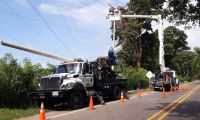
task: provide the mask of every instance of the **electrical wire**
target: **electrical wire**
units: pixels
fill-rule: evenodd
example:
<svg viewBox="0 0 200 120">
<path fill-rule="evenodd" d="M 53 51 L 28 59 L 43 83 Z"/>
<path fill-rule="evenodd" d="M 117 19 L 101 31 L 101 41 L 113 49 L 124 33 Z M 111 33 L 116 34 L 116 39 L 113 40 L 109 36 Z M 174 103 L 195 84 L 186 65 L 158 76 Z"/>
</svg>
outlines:
<svg viewBox="0 0 200 120">
<path fill-rule="evenodd" d="M 123 3 L 119 0 L 114 0 L 117 1 L 117 2 L 120 6 L 121 3 L 122 6 Z"/>
<path fill-rule="evenodd" d="M 69 29 L 69 28 L 67 23 L 62 13 L 57 4 L 55 0 L 52 0 L 54 3 L 58 12 L 59 12 L 59 16 L 60 15 L 62 20 L 63 20 L 64 23 L 66 28 L 67 28 L 68 32 L 70 32 L 70 33 L 74 41 L 75 39 L 73 32 Z M 66 33 L 67 33 L 67 32 L 66 31 Z"/>
<path fill-rule="evenodd" d="M 68 51 L 71 56 L 74 57 L 71 51 L 65 46 L 63 42 L 60 38 L 51 27 L 45 19 L 35 7 L 31 1 L 32 0 L 28 0 L 29 3 L 32 8 L 35 12 L 37 15 L 38 13 L 38 15 L 42 20 L 49 30 L 55 37 L 63 47 L 66 51 Z"/>
<path fill-rule="evenodd" d="M 9 37 L 17 42 L 22 43 L 17 39 L 16 38 L 16 37 L 10 34 L 4 30 L 3 30 L 1 26 L 0 27 L 0 32 L 5 35 Z"/>
<path fill-rule="evenodd" d="M 55 6 L 56 6 L 57 10 L 58 11 L 60 16 L 61 16 L 61 20 L 62 19 L 64 23 L 66 28 L 67 28 L 68 32 L 66 31 L 67 34 L 69 32 L 72 37 L 72 39 L 76 41 L 78 39 L 75 39 L 75 37 L 73 33 L 68 26 L 67 22 L 64 17 L 63 14 L 58 6 L 56 1 L 55 0 L 51 0 L 53 1 Z M 84 47 L 79 44 L 81 43 L 77 42 L 79 46 L 81 46 L 80 48 L 82 48 L 82 50 L 86 53 L 85 51 L 87 51 L 83 48 Z M 77 31 L 79 32 L 78 29 Z M 79 35 L 80 35 L 80 34 L 79 33 Z"/>
<path fill-rule="evenodd" d="M 35 21 L 42 23 L 44 22 L 40 19 L 35 18 L 23 15 L 20 15 L 20 17 L 23 17 L 25 19 Z M 12 12 L 1 10 L 0 9 L 0 13 L 1 13 L 14 16 L 19 16 L 17 15 Z M 73 29 L 69 27 L 70 30 L 82 33 L 93 34 L 95 33 L 83 31 L 79 30 Z M 56 24 L 51 22 L 49 22 L 50 25 L 54 25 L 55 26 L 64 28 L 64 26 L 60 24 Z"/>
<path fill-rule="evenodd" d="M 3 2 L 12 12 L 11 15 L 13 13 L 14 14 L 20 18 L 33 32 L 38 36 L 39 35 L 40 36 L 39 39 L 44 40 L 42 39 L 46 40 L 47 44 L 49 44 L 51 47 L 52 45 L 55 50 L 57 49 L 51 44 L 50 45 L 50 41 L 46 39 L 33 27 L 24 19 L 25 18 L 20 15 L 22 14 L 20 14 L 14 9 L 4 0 L 2 0 Z"/>
<path fill-rule="evenodd" d="M 99 2 L 106 5 L 110 7 L 113 7 L 111 4 L 106 2 L 107 1 L 102 0 L 98 0 Z"/>
</svg>

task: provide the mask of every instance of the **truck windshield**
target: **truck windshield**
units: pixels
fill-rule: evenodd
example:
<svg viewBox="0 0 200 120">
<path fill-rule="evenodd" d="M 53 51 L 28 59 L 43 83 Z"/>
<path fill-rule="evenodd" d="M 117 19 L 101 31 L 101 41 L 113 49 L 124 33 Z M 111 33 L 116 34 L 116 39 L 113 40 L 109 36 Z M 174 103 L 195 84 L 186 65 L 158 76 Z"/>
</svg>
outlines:
<svg viewBox="0 0 200 120">
<path fill-rule="evenodd" d="M 59 65 L 57 70 L 56 73 L 56 74 L 63 73 L 80 73 L 81 71 L 81 66 L 82 68 L 81 63 L 72 63 L 70 64 Z"/>
</svg>

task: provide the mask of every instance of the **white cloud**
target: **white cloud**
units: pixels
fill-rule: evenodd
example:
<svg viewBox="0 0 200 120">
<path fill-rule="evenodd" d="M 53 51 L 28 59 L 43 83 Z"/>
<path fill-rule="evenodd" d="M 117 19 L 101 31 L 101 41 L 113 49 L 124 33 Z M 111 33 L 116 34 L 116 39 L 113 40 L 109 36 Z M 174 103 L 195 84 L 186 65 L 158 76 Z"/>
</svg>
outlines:
<svg viewBox="0 0 200 120">
<path fill-rule="evenodd" d="M 59 15 L 59 11 L 57 10 L 56 6 L 51 5 L 47 4 L 40 4 L 38 9 L 42 12 L 48 14 Z"/>
<path fill-rule="evenodd" d="M 79 56 L 83 57 L 81 58 L 86 58 L 86 57 L 91 60 L 96 59 L 96 56 L 100 56 L 105 53 L 105 46 L 107 49 L 109 45 L 110 47 L 110 40 L 107 38 L 110 38 L 110 34 L 109 36 L 107 35 L 110 30 L 110 22 L 107 18 L 106 20 L 106 15 L 108 14 L 109 6 L 101 3 L 99 2 L 87 2 L 83 4 L 79 3 L 75 4 L 76 1 L 69 1 L 72 2 L 62 0 L 56 1 L 57 2 L 57 6 L 53 4 L 43 3 L 38 6 L 39 11 L 45 14 L 50 15 L 54 15 L 54 17 L 60 17 L 60 13 L 61 14 L 66 17 L 66 21 L 68 17 L 75 20 L 70 21 L 72 22 L 70 23 L 76 22 L 76 23 L 80 29 L 84 28 L 87 31 L 92 31 L 93 34 L 82 34 L 82 36 L 79 40 L 83 45 L 93 47 L 94 51 L 91 51 L 87 46 L 85 50 L 89 50 L 90 52 L 85 53 L 88 54 L 92 54 L 88 56 L 81 53 Z M 99 44 L 98 47 L 94 47 L 93 43 L 94 44 Z M 59 8 L 59 12 L 57 8 L 58 6 Z"/>
<path fill-rule="evenodd" d="M 72 7 L 81 7 L 82 5 L 83 0 L 57 0 L 57 3 L 60 3 L 60 5 L 64 5 L 67 6 L 65 5 Z"/>
<path fill-rule="evenodd" d="M 105 6 L 105 5 L 98 3 L 97 3 L 90 5 L 79 7 L 72 7 L 68 5 L 70 4 L 65 4 L 69 7 L 61 7 L 59 5 L 59 12 L 55 5 L 52 5 L 44 3 L 42 4 L 40 4 L 38 8 L 40 11 L 46 14 L 59 15 L 60 15 L 60 13 L 65 16 L 70 17 L 76 20 L 78 24 L 100 24 L 100 23 L 104 24 L 106 16 L 108 12 L 108 7 Z M 61 1 L 63 0 L 59 0 Z M 72 2 L 71 3 L 72 5 Z"/>
<path fill-rule="evenodd" d="M 187 42 L 188 40 L 188 46 L 192 47 L 191 48 L 192 51 L 194 47 L 200 47 L 200 41 L 199 37 L 200 39 L 200 35 L 199 33 L 200 29 L 199 27 L 188 29 L 190 30 L 185 29 L 185 26 L 183 25 L 179 25 L 181 26 L 176 26 L 177 28 L 182 30 L 186 33 L 188 37 Z M 165 20 L 164 19 L 164 24 L 163 28 L 165 28 L 169 26 L 175 26 L 175 25 L 174 23 L 170 23 Z M 152 25 L 154 30 L 158 28 L 157 24 L 156 22 L 152 22 Z"/>
<path fill-rule="evenodd" d="M 200 47 L 200 33 L 199 35 L 200 28 L 191 28 L 193 29 L 187 30 L 185 31 L 188 36 L 188 42 L 189 46 L 193 49 L 195 47 Z"/>
<path fill-rule="evenodd" d="M 30 6 L 27 0 L 14 0 L 12 1 L 16 4 L 12 4 L 13 6 L 18 7 L 17 5 L 19 5 L 23 7 L 29 7 Z"/>
</svg>

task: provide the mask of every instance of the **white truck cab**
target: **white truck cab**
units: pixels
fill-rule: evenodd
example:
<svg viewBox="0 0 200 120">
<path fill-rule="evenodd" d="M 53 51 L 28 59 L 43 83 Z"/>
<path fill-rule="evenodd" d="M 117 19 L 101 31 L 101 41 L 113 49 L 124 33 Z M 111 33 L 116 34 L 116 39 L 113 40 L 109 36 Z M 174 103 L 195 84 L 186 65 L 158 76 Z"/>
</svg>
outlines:
<svg viewBox="0 0 200 120">
<path fill-rule="evenodd" d="M 72 62 L 68 63 L 64 63 L 60 65 L 59 64 L 55 73 L 51 75 L 43 77 L 41 79 L 40 89 L 63 89 L 71 89 L 75 83 L 77 83 L 82 84 L 85 88 L 89 87 L 93 87 L 93 85 L 94 83 L 92 70 L 90 70 L 89 64 L 86 62 Z M 56 80 L 57 77 L 57 82 Z M 56 86 L 55 84 L 56 82 Z M 58 80 L 59 79 L 61 80 Z M 54 80 L 56 81 L 53 81 Z M 59 84 L 60 83 L 62 84 Z"/>
</svg>

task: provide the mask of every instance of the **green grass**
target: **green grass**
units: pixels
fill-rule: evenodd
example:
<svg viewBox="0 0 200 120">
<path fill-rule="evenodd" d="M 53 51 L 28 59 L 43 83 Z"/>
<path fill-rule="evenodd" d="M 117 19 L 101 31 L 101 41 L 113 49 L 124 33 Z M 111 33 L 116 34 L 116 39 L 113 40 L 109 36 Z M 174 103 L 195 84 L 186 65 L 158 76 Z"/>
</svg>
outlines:
<svg viewBox="0 0 200 120">
<path fill-rule="evenodd" d="M 4 108 L 0 108 L 0 120 L 14 120 L 18 118 L 26 117 L 34 115 L 39 114 L 39 108 L 35 108 L 21 109 L 14 109 Z"/>
</svg>

